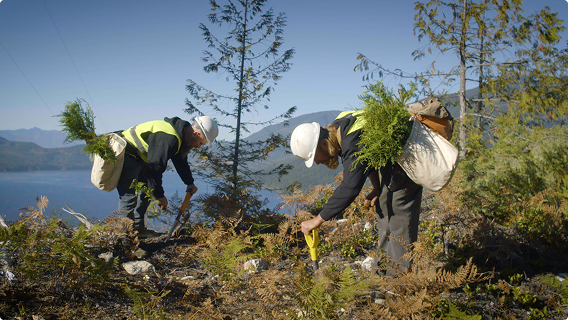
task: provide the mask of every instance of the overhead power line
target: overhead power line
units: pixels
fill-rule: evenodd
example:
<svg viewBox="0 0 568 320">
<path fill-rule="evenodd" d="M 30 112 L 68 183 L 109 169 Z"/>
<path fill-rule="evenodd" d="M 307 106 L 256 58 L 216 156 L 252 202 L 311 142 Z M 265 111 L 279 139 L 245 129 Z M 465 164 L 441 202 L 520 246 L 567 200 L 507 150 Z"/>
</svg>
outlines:
<svg viewBox="0 0 568 320">
<path fill-rule="evenodd" d="M 83 86 L 89 97 L 89 99 L 93 105 L 98 116 L 98 112 L 95 105 L 93 100 L 84 82 L 68 49 L 54 20 L 45 2 L 45 0 L 42 0 L 47 11 L 49 16 L 50 16 L 51 20 L 54 25 L 56 30 L 71 61 Z M 105 131 L 106 132 L 107 130 L 102 120 L 99 115 L 99 118 L 102 124 Z"/>
<path fill-rule="evenodd" d="M 48 106 L 47 104 L 39 93 L 19 66 L 1 42 L 0 41 L 0 46 L 2 46 L 4 50 L 19 70 L 30 85 L 38 96 L 41 99 L 45 106 L 50 112 L 53 116 L 55 116 L 54 114 Z"/>
</svg>

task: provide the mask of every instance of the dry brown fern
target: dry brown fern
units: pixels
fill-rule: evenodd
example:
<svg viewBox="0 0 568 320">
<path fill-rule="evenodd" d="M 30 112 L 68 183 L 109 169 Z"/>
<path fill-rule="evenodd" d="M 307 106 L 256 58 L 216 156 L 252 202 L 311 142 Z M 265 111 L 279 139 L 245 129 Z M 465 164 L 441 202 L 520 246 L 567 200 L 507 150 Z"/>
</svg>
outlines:
<svg viewBox="0 0 568 320">
<path fill-rule="evenodd" d="M 41 196 L 36 198 L 37 208 L 30 207 L 24 208 L 19 209 L 22 210 L 27 210 L 29 211 L 20 213 L 20 220 L 27 220 L 27 227 L 32 230 L 36 230 L 41 229 L 47 226 L 48 222 L 44 212 L 50 202 L 46 196 Z"/>
<path fill-rule="evenodd" d="M 429 297 L 433 297 L 455 288 L 462 287 L 467 284 L 479 282 L 493 278 L 493 273 L 486 273 L 480 274 L 470 258 L 466 264 L 461 266 L 454 272 L 449 271 L 442 268 L 437 269 L 432 266 L 424 264 L 413 264 L 409 271 L 400 273 L 390 281 L 385 284 L 383 288 L 400 296 L 408 296 L 413 295 L 426 289 Z"/>
<path fill-rule="evenodd" d="M 292 289 L 289 285 L 290 280 L 285 273 L 278 270 L 270 270 L 263 272 L 262 276 L 256 276 L 250 280 L 250 286 L 255 289 L 256 294 L 260 297 L 260 302 L 258 305 L 263 319 L 285 319 L 284 314 L 282 311 L 285 307 L 285 299 L 282 297 L 288 297 L 287 299 L 293 295 Z"/>
<path fill-rule="evenodd" d="M 128 252 L 133 252 L 137 249 L 140 242 L 136 237 L 136 233 L 133 227 L 133 222 L 131 219 L 124 217 L 118 217 L 115 212 L 101 221 L 105 227 L 104 231 L 99 232 L 90 239 L 89 238 L 90 244 L 99 246 L 103 249 L 111 249 L 118 240 L 122 238 L 122 244 Z"/>
<path fill-rule="evenodd" d="M 177 248 L 179 256 L 177 257 L 182 261 L 187 261 L 196 257 L 209 259 L 215 250 L 231 241 L 233 233 L 228 229 L 232 228 L 222 221 L 218 221 L 213 226 L 209 227 L 200 225 L 196 226 L 191 236 L 197 241 L 196 245 L 181 247 Z"/>
<path fill-rule="evenodd" d="M 261 234 L 261 238 L 264 240 L 263 243 L 265 250 L 265 254 L 264 258 L 273 263 L 279 261 L 282 257 L 286 248 L 295 241 L 295 237 L 291 231 L 292 229 L 292 222 L 288 219 L 281 222 L 278 227 L 278 233 L 269 233 Z"/>
<path fill-rule="evenodd" d="M 229 218 L 217 221 L 211 227 L 199 226 L 196 227 L 192 235 L 200 245 L 205 245 L 210 248 L 215 249 L 222 245 L 227 244 L 232 239 L 237 238 L 243 240 L 245 240 L 250 231 L 250 225 L 247 230 L 238 229 L 239 225 L 242 221 L 242 218 Z"/>
<path fill-rule="evenodd" d="M 320 185 L 312 187 L 306 194 L 300 190 L 296 190 L 293 194 L 285 194 L 281 195 L 283 202 L 284 206 L 290 208 L 294 214 L 294 216 L 298 216 L 301 211 L 305 211 L 309 207 L 313 206 L 316 201 L 322 198 L 323 195 L 327 193 L 331 194 L 335 188 L 335 186 L 331 184 L 327 185 Z"/>
<path fill-rule="evenodd" d="M 208 319 L 212 319 L 225 320 L 231 318 L 225 314 L 219 311 L 217 307 L 214 305 L 214 301 L 210 298 L 206 298 L 201 304 L 200 306 L 192 308 L 192 312 L 187 319 L 190 320 L 197 319 L 195 320 Z"/>
<path fill-rule="evenodd" d="M 387 294 L 386 296 L 385 303 L 386 307 L 390 310 L 395 317 L 399 319 L 410 319 L 414 316 L 422 315 L 423 311 L 430 307 L 430 303 L 426 302 L 427 292 L 427 288 L 412 295 L 408 295 L 404 296 Z"/>
<path fill-rule="evenodd" d="M 187 262 L 200 254 L 198 253 L 204 249 L 204 247 L 197 245 L 189 245 L 185 246 L 176 246 L 175 250 L 178 256 L 178 259 L 183 262 Z"/>
<path fill-rule="evenodd" d="M 366 307 L 361 318 L 364 319 L 373 319 L 396 320 L 400 320 L 400 318 L 399 318 L 393 314 L 389 308 L 382 304 L 373 303 L 369 303 L 368 307 Z"/>
</svg>

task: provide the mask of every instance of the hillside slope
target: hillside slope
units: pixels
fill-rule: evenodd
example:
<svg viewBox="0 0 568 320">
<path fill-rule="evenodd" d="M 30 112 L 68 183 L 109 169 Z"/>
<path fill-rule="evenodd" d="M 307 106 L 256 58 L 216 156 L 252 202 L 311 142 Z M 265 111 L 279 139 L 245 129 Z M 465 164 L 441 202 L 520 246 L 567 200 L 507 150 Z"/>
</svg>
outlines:
<svg viewBox="0 0 568 320">
<path fill-rule="evenodd" d="M 293 166 L 290 172 L 279 181 L 276 176 L 268 177 L 262 177 L 263 185 L 266 188 L 277 190 L 283 189 L 295 182 L 300 182 L 304 190 L 316 185 L 323 185 L 332 183 L 334 178 L 342 169 L 341 165 L 335 170 L 331 170 L 324 166 L 319 166 L 315 165 L 311 168 L 307 168 L 302 160 L 292 154 L 288 151 L 281 149 L 270 153 L 269 161 L 260 165 L 267 167 L 274 167 L 282 164 L 286 165 L 289 164 Z M 341 111 L 337 110 L 326 111 L 306 114 L 290 119 L 286 126 L 284 122 L 268 126 L 246 138 L 247 141 L 254 141 L 265 140 L 272 134 L 280 134 L 284 136 L 290 135 L 296 126 L 305 123 L 316 122 L 323 126 L 334 121 L 334 120 Z"/>
<path fill-rule="evenodd" d="M 46 170 L 70 170 L 91 169 L 92 165 L 88 157 L 81 151 L 83 146 L 76 146 L 65 148 L 43 148 L 31 142 L 20 142 L 10 141 L 0 137 L 0 171 L 23 171 Z"/>
<path fill-rule="evenodd" d="M 43 130 L 36 127 L 30 129 L 6 130 L 0 130 L 0 136 L 10 141 L 19 142 L 31 142 L 43 148 L 61 148 L 79 145 L 85 145 L 84 141 L 76 141 L 68 144 L 64 142 L 66 138 L 67 134 L 61 131 L 55 130 Z"/>
</svg>

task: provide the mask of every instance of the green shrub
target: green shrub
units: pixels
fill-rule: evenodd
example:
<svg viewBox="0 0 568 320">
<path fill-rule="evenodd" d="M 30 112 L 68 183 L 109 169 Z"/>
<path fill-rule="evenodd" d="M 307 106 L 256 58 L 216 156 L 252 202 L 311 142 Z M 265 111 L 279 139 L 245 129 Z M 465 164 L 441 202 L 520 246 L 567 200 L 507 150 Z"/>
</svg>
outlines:
<svg viewBox="0 0 568 320">
<path fill-rule="evenodd" d="M 222 244 L 217 247 L 219 248 L 211 248 L 206 252 L 204 253 L 204 257 L 205 268 L 217 275 L 224 281 L 235 280 L 239 274 L 243 273 L 245 270 L 237 271 L 238 264 L 242 263 L 250 256 L 244 253 L 244 251 L 252 247 L 243 243 L 243 241 L 237 238 L 233 238 L 228 244 Z"/>
<path fill-rule="evenodd" d="M 347 240 L 347 242 L 341 242 L 340 244 L 341 248 L 340 253 L 345 256 L 354 259 L 359 255 L 359 251 L 372 245 L 376 240 L 372 233 L 370 229 L 366 229 L 354 235 Z"/>
<path fill-rule="evenodd" d="M 368 287 L 364 282 L 357 281 L 350 268 L 348 267 L 343 271 L 337 281 L 328 277 L 317 278 L 312 274 L 307 271 L 304 264 L 300 262 L 297 269 L 298 270 L 297 279 L 294 284 L 298 292 L 294 299 L 301 310 L 300 315 L 293 311 L 288 311 L 287 315 L 292 319 L 337 319 L 336 314 L 338 307 L 347 308 L 350 302 L 352 302 L 356 295 L 363 291 Z M 335 273 L 333 264 L 323 275 Z"/>
<path fill-rule="evenodd" d="M 164 311 L 164 307 L 159 307 L 159 305 L 162 300 L 170 291 L 154 292 L 144 292 L 134 289 L 133 289 L 126 285 L 123 290 L 130 300 L 132 300 L 134 304 L 133 309 L 136 315 L 137 315 L 142 319 L 157 319 L 164 320 L 169 319 Z"/>
<path fill-rule="evenodd" d="M 559 126 L 544 129 L 540 128 L 530 128 L 513 123 L 506 119 L 502 119 L 495 140 L 488 146 L 472 148 L 459 166 L 464 177 L 460 199 L 470 210 L 483 215 L 503 225 L 517 224 L 521 233 L 528 236 L 533 240 L 538 239 L 554 246 L 564 245 L 568 231 L 568 128 Z"/>
<path fill-rule="evenodd" d="M 17 270 L 28 279 L 32 280 L 41 275 L 49 275 L 54 273 L 62 275 L 62 279 L 72 286 L 83 286 L 107 280 L 110 272 L 118 262 L 116 258 L 107 262 L 101 259 L 93 257 L 85 245 L 89 239 L 105 229 L 103 225 L 95 224 L 88 231 L 83 224 L 78 229 L 70 238 L 61 232 L 61 221 L 57 219 L 51 219 L 40 225 L 33 221 L 38 216 L 19 221 L 7 228 L 0 228 L 0 242 L 5 243 L 4 247 L 15 260 Z"/>
</svg>

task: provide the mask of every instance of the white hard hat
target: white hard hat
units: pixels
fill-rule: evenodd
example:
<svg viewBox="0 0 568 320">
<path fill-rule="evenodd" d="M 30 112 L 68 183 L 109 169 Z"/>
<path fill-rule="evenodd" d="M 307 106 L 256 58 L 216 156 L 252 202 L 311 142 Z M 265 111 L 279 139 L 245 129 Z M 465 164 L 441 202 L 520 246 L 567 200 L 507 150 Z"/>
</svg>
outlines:
<svg viewBox="0 0 568 320">
<path fill-rule="evenodd" d="M 307 167 L 310 168 L 313 164 L 316 151 L 318 143 L 320 132 L 320 125 L 315 122 L 310 123 L 305 123 L 300 125 L 295 128 L 291 136 L 291 145 L 292 153 L 297 156 L 304 160 Z"/>
<path fill-rule="evenodd" d="M 199 116 L 201 117 L 196 117 L 195 120 L 199 126 L 201 130 L 205 136 L 209 144 L 210 144 L 215 140 L 218 135 L 218 131 L 219 132 L 217 123 L 210 117 L 208 116 Z"/>
</svg>

